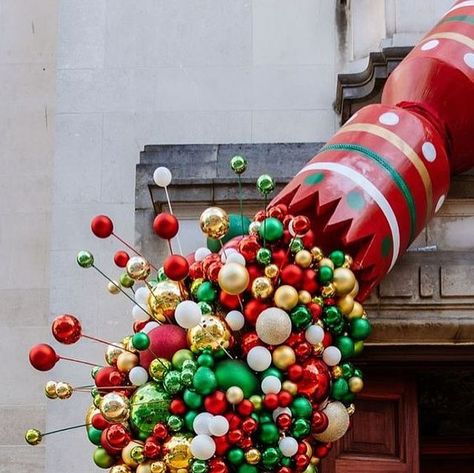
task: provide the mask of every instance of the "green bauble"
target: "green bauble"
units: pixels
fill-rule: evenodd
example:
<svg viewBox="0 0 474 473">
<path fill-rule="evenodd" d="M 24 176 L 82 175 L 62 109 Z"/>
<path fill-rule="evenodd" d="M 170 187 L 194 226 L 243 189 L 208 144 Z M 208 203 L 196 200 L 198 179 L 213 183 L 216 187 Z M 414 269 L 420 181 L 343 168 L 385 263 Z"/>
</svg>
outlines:
<svg viewBox="0 0 474 473">
<path fill-rule="evenodd" d="M 172 360 L 173 367 L 177 369 L 177 370 L 181 370 L 183 367 L 184 362 L 188 360 L 194 360 L 194 356 L 192 352 L 190 350 L 186 349 L 180 349 L 173 355 Z"/>
<path fill-rule="evenodd" d="M 312 321 L 312 315 L 308 308 L 304 305 L 297 305 L 290 313 L 290 317 L 293 325 L 297 330 L 302 329 L 308 326 Z"/>
<path fill-rule="evenodd" d="M 239 448 L 233 448 L 229 450 L 227 454 L 227 458 L 231 464 L 235 465 L 239 465 L 244 462 L 245 455 L 243 450 Z"/>
<path fill-rule="evenodd" d="M 350 332 L 351 336 L 355 341 L 364 340 L 371 334 L 372 328 L 370 322 L 365 318 L 356 318 L 351 320 L 350 327 Z"/>
<path fill-rule="evenodd" d="M 292 459 L 289 457 L 282 457 L 280 461 L 281 465 L 284 466 L 290 467 L 292 463 Z"/>
<path fill-rule="evenodd" d="M 157 273 L 156 277 L 157 281 L 161 282 L 169 280 L 165 273 L 163 267 L 160 267 L 157 272 Z"/>
<path fill-rule="evenodd" d="M 329 258 L 331 259 L 334 264 L 335 267 L 340 267 L 344 264 L 345 260 L 345 253 L 339 250 L 335 250 L 329 254 Z"/>
<path fill-rule="evenodd" d="M 258 177 L 256 185 L 258 190 L 262 195 L 266 196 L 272 192 L 275 188 L 275 181 L 271 176 L 267 174 L 262 175 Z"/>
<path fill-rule="evenodd" d="M 331 397 L 337 400 L 342 401 L 344 398 L 349 392 L 349 386 L 347 381 L 343 378 L 339 378 L 339 379 L 334 380 L 331 387 Z"/>
<path fill-rule="evenodd" d="M 355 398 L 356 398 L 356 394 L 349 392 L 340 400 L 347 406 L 354 402 Z"/>
<path fill-rule="evenodd" d="M 354 345 L 354 356 L 357 356 L 361 354 L 364 348 L 364 341 L 360 340 L 361 341 L 357 341 Z"/>
<path fill-rule="evenodd" d="M 269 422 L 270 423 L 264 423 L 260 425 L 259 438 L 261 442 L 267 445 L 274 445 L 278 442 L 279 438 L 279 430 L 277 426 L 273 423 Z"/>
<path fill-rule="evenodd" d="M 197 358 L 197 363 L 201 366 L 212 368 L 214 364 L 214 360 L 213 356 L 209 353 L 203 353 Z"/>
<path fill-rule="evenodd" d="M 272 423 L 273 421 L 272 415 L 268 412 L 263 412 L 259 415 L 257 415 L 257 419 L 256 419 L 259 424 Z"/>
<path fill-rule="evenodd" d="M 341 365 L 343 376 L 347 380 L 353 376 L 354 376 L 354 366 L 353 364 L 349 362 L 346 362 Z"/>
<path fill-rule="evenodd" d="M 299 396 L 294 399 L 292 404 L 291 404 L 290 408 L 295 418 L 305 418 L 307 419 L 311 417 L 313 410 L 311 403 L 308 399 L 302 396 Z"/>
<path fill-rule="evenodd" d="M 301 418 L 294 420 L 294 422 L 292 428 L 292 434 L 296 439 L 300 439 L 305 437 L 309 435 L 311 431 L 311 425 L 309 420 Z"/>
<path fill-rule="evenodd" d="M 225 360 L 218 363 L 215 370 L 215 375 L 217 380 L 217 384 L 221 389 L 226 390 L 233 386 L 237 386 L 241 388 L 244 394 L 245 398 L 249 398 L 253 394 L 257 393 L 259 385 L 258 379 L 244 362 L 237 360 Z"/>
<path fill-rule="evenodd" d="M 180 372 L 175 370 L 171 370 L 165 375 L 163 384 L 165 389 L 171 394 L 174 394 L 178 392 L 182 389 L 181 376 Z"/>
<path fill-rule="evenodd" d="M 246 171 L 247 167 L 247 161 L 244 157 L 240 155 L 236 155 L 231 159 L 230 164 L 231 169 L 238 175 L 242 174 Z"/>
<path fill-rule="evenodd" d="M 337 338 L 335 344 L 340 351 L 343 359 L 351 358 L 354 354 L 354 343 L 352 339 L 350 337 L 346 336 L 342 336 L 338 338 Z"/>
<path fill-rule="evenodd" d="M 197 365 L 193 358 L 189 360 L 184 360 L 181 368 L 184 370 L 189 370 L 193 372 L 194 373 L 197 369 Z"/>
<path fill-rule="evenodd" d="M 241 464 L 238 469 L 238 473 L 258 473 L 258 469 L 255 465 L 245 464 Z"/>
<path fill-rule="evenodd" d="M 194 460 L 192 464 L 191 465 L 191 470 L 190 468 L 191 473 L 207 473 L 208 469 L 209 469 L 206 461 L 202 460 Z"/>
<path fill-rule="evenodd" d="M 200 366 L 194 375 L 193 382 L 193 386 L 197 392 L 203 395 L 208 395 L 215 391 L 217 387 L 217 382 L 216 377 L 213 371 L 209 368 L 205 366 Z"/>
<path fill-rule="evenodd" d="M 199 287 L 197 290 L 197 299 L 201 302 L 205 302 L 210 303 L 214 302 L 217 296 L 217 291 L 216 289 L 210 281 L 204 281 Z"/>
<path fill-rule="evenodd" d="M 88 438 L 90 442 L 98 446 L 102 445 L 101 444 L 101 438 L 102 430 L 97 429 L 92 426 L 90 426 L 87 432 Z"/>
<path fill-rule="evenodd" d="M 212 307 L 209 303 L 202 301 L 197 303 L 201 311 L 202 315 L 207 315 L 212 313 L 213 312 L 213 308 Z"/>
<path fill-rule="evenodd" d="M 273 217 L 269 217 L 264 220 L 261 225 L 259 231 L 261 238 L 267 241 L 271 242 L 275 241 L 279 239 L 283 236 L 283 225 L 281 221 Z"/>
<path fill-rule="evenodd" d="M 147 334 L 143 332 L 138 332 L 133 335 L 133 336 L 131 341 L 134 348 L 140 351 L 147 350 L 150 344 L 150 340 Z"/>
<path fill-rule="evenodd" d="M 120 284 L 124 287 L 126 288 L 130 288 L 134 285 L 135 281 L 125 272 L 124 272 L 120 275 L 119 280 Z"/>
<path fill-rule="evenodd" d="M 193 427 L 193 423 L 195 418 L 198 414 L 198 412 L 197 411 L 189 410 L 184 416 L 184 422 L 186 427 L 190 432 L 194 432 Z"/>
<path fill-rule="evenodd" d="M 164 391 L 163 387 L 154 382 L 148 382 L 137 389 L 130 400 L 131 407 L 130 414 L 130 423 L 133 430 L 137 433 L 147 436 L 151 435 L 154 427 L 158 422 L 166 422 L 169 416 L 169 411 L 170 397 L 168 393 Z"/>
<path fill-rule="evenodd" d="M 184 422 L 183 418 L 180 417 L 175 415 L 170 415 L 167 421 L 167 424 L 171 431 L 176 432 L 180 431 L 183 427 L 184 426 Z"/>
<path fill-rule="evenodd" d="M 89 268 L 93 266 L 94 262 L 94 258 L 92 254 L 88 251 L 82 250 L 77 255 L 76 260 L 79 266 L 83 268 Z"/>
<path fill-rule="evenodd" d="M 343 322 L 343 318 L 342 314 L 339 309 L 335 306 L 328 306 L 323 310 L 323 314 L 322 318 L 324 323 L 331 329 L 339 325 Z"/>
<path fill-rule="evenodd" d="M 291 240 L 290 245 L 290 250 L 292 253 L 296 253 L 304 249 L 304 244 L 302 239 L 298 237 L 295 237 Z"/>
<path fill-rule="evenodd" d="M 93 459 L 96 465 L 100 468 L 105 468 L 103 469 L 110 468 L 115 462 L 115 458 L 107 453 L 107 451 L 103 448 L 99 447 L 94 451 L 93 455 Z"/>
<path fill-rule="evenodd" d="M 189 389 L 186 389 L 183 394 L 183 400 L 187 407 L 191 409 L 199 409 L 202 405 L 203 401 L 202 396 L 198 393 Z"/>
<path fill-rule="evenodd" d="M 353 376 L 358 377 L 362 379 L 363 379 L 363 373 L 361 369 L 357 368 L 353 370 Z"/>
<path fill-rule="evenodd" d="M 180 374 L 180 380 L 183 386 L 191 386 L 193 381 L 194 375 L 194 371 L 187 369 L 183 369 Z"/>
<path fill-rule="evenodd" d="M 245 216 L 241 216 L 240 214 L 229 214 L 229 228 L 226 234 L 222 237 L 220 241 L 215 239 L 207 238 L 207 246 L 211 251 L 215 253 L 221 250 L 221 242 L 223 245 L 235 237 L 248 234 L 249 226 L 251 222 L 249 218 Z"/>
<path fill-rule="evenodd" d="M 267 467 L 271 467 L 277 464 L 281 458 L 281 453 L 279 449 L 274 447 L 268 447 L 270 448 L 265 449 L 262 454 L 262 463 Z"/>
<path fill-rule="evenodd" d="M 272 260 L 272 256 L 271 251 L 267 248 L 260 248 L 257 253 L 256 258 L 257 262 L 263 265 L 268 265 Z"/>
<path fill-rule="evenodd" d="M 329 282 L 332 281 L 333 277 L 333 271 L 331 267 L 329 266 L 322 266 L 319 268 L 318 277 L 319 281 L 324 284 Z"/>
<path fill-rule="evenodd" d="M 261 377 L 262 381 L 265 377 L 270 376 L 274 376 L 281 380 L 282 382 L 284 377 L 282 371 L 277 368 L 273 366 L 271 366 L 261 373 Z"/>
</svg>

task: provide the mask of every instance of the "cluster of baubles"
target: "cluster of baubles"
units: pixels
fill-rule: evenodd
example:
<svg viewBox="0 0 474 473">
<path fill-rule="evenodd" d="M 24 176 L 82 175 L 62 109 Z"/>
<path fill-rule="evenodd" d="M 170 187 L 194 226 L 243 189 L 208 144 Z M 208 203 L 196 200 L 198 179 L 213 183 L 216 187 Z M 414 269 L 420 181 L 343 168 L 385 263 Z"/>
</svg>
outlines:
<svg viewBox="0 0 474 473">
<path fill-rule="evenodd" d="M 117 265 L 126 269 L 119 282 L 123 288 L 145 281 L 134 293 L 135 300 L 133 334 L 107 348 L 105 356 L 107 366 L 93 368 L 93 403 L 87 414 L 87 431 L 90 441 L 97 446 L 93 456 L 95 463 L 113 473 L 228 473 L 256 473 L 260 471 L 316 473 L 321 458 L 327 456 L 332 443 L 344 435 L 349 426 L 355 395 L 363 388 L 362 373 L 348 360 L 360 353 L 371 328 L 363 308 L 356 300 L 358 284 L 351 268 L 351 257 L 338 249 L 325 256 L 319 247 L 307 217 L 290 215 L 283 205 L 257 213 L 252 221 L 240 215 L 230 215 L 218 207 L 207 208 L 201 215 L 200 226 L 209 239 L 207 246 L 186 257 L 172 253 L 153 277 L 151 265 L 142 256 L 131 256 L 121 250 L 115 257 Z M 83 333 L 79 320 L 72 315 L 62 315 L 53 322 L 53 335 L 57 341 L 68 344 L 77 342 Z M 152 227 L 159 236 L 168 240 L 176 236 L 180 225 L 174 214 L 162 213 L 156 217 Z M 45 391 L 49 398 L 69 398 L 75 389 L 68 384 L 48 382 Z M 54 353 L 49 364 L 42 354 L 30 353 L 30 361 L 38 369 L 50 369 L 58 359 Z M 96 236 L 106 237 L 113 231 L 105 216 L 92 223 Z M 91 253 L 80 252 L 77 262 L 85 268 L 94 265 Z M 263 193 L 272 189 L 273 181 L 268 175 L 258 180 Z M 26 439 L 32 444 L 41 440 L 39 432 L 30 430 Z"/>
</svg>

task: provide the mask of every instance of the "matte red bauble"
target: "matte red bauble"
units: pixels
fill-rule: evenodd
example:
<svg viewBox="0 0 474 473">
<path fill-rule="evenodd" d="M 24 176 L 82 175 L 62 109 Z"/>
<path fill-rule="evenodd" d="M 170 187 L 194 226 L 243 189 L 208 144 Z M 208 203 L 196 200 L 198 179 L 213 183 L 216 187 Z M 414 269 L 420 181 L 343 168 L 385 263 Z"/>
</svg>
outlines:
<svg viewBox="0 0 474 473">
<path fill-rule="evenodd" d="M 32 366 L 36 369 L 40 371 L 48 371 L 54 367 L 57 362 L 60 358 L 52 347 L 46 344 L 38 344 L 31 348 L 29 355 L 29 360 Z"/>
<path fill-rule="evenodd" d="M 291 264 L 284 267 L 280 274 L 281 278 L 283 284 L 286 284 L 295 287 L 297 290 L 301 287 L 303 279 L 303 270 L 298 266 L 294 264 Z"/>
<path fill-rule="evenodd" d="M 169 240 L 175 237 L 179 230 L 179 224 L 178 220 L 174 215 L 164 212 L 155 217 L 153 224 L 153 229 L 156 234 L 161 238 Z"/>
<path fill-rule="evenodd" d="M 125 268 L 127 263 L 130 258 L 129 254 L 127 252 L 123 251 L 117 251 L 114 256 L 114 261 L 117 266 L 121 268 Z"/>
<path fill-rule="evenodd" d="M 98 215 L 93 218 L 91 222 L 91 229 L 94 235 L 99 238 L 108 238 L 113 232 L 113 222 L 108 216 L 104 215 Z"/>
<path fill-rule="evenodd" d="M 171 255 L 166 258 L 163 266 L 164 272 L 168 278 L 174 281 L 180 281 L 186 278 L 189 272 L 189 264 L 185 257 L 178 255 Z"/>
</svg>

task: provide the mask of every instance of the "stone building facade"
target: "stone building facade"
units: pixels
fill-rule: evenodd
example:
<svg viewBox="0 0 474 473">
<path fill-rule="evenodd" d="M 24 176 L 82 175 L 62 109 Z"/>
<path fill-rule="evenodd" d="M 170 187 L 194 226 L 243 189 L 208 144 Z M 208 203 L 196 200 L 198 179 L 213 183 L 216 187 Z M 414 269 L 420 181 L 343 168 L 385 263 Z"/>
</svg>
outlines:
<svg viewBox="0 0 474 473">
<path fill-rule="evenodd" d="M 73 259 L 79 249 L 90 248 L 105 271 L 114 275 L 111 255 L 118 248 L 113 241 L 95 241 L 88 230 L 91 217 L 99 212 L 111 215 L 121 236 L 146 246 L 139 208 L 135 227 L 135 195 L 141 196 L 147 179 L 136 179 L 135 168 L 146 145 L 200 143 L 323 143 L 338 127 L 339 119 L 333 108 L 338 73 L 365 70 L 368 53 L 389 46 L 411 46 L 449 7 L 452 0 L 139 0 L 2 0 L 0 4 L 0 68 L 2 104 L 0 123 L 2 201 L 0 234 L 4 271 L 0 291 L 2 296 L 1 321 L 4 337 L 1 374 L 5 387 L 0 402 L 1 417 L 8 427 L 0 436 L 0 472 L 94 471 L 89 458 L 91 449 L 82 431 L 72 431 L 33 449 L 23 445 L 23 430 L 32 425 L 46 430 L 81 423 L 89 398 L 78 393 L 69 404 L 46 401 L 41 388 L 49 377 L 32 371 L 27 364 L 27 350 L 33 343 L 49 340 L 49 321 L 58 313 L 68 312 L 78 315 L 90 334 L 104 337 L 128 331 L 130 308 L 127 301 L 106 294 L 104 282 L 76 267 Z M 472 202 L 468 175 L 453 187 L 454 196 L 421 240 L 437 244 L 449 264 L 445 266 L 437 255 L 411 254 L 400 266 L 407 284 L 387 280 L 372 308 L 384 314 L 384 305 L 399 308 L 414 302 L 413 319 L 426 321 L 435 311 L 442 320 L 433 332 L 435 343 L 450 330 L 451 342 L 472 340 L 469 323 L 472 287 L 467 281 L 472 268 L 464 253 L 472 248 Z M 215 167 L 211 155 L 208 168 L 196 161 L 176 168 L 178 177 L 205 179 L 214 177 Z M 62 364 L 50 377 L 85 385 L 90 372 L 84 368 Z M 67 349 L 67 353 L 100 362 L 102 347 L 85 342 Z M 391 340 L 403 340 L 408 331 L 399 328 L 397 311 L 386 317 Z M 197 209 L 187 215 L 186 225 L 192 227 Z M 282 181 L 292 173 L 282 160 Z M 151 201 L 140 201 L 150 212 Z M 262 156 L 257 154 L 254 163 L 262 162 Z"/>
</svg>

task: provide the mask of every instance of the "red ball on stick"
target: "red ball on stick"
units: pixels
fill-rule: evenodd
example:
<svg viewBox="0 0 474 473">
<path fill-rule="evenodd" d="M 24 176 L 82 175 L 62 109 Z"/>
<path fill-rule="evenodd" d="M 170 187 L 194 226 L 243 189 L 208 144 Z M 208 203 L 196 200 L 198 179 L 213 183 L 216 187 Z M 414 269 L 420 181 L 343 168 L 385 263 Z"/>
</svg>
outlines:
<svg viewBox="0 0 474 473">
<path fill-rule="evenodd" d="M 94 235 L 100 238 L 108 238 L 113 232 L 113 222 L 108 216 L 104 215 L 98 215 L 93 218 L 91 222 L 91 229 Z"/>
<path fill-rule="evenodd" d="M 121 268 L 127 267 L 125 266 L 130 258 L 130 257 L 128 253 L 124 251 L 117 251 L 114 256 L 114 261 L 117 266 Z"/>
<path fill-rule="evenodd" d="M 82 331 L 81 325 L 79 320 L 75 316 L 68 314 L 64 314 L 55 318 L 52 324 L 52 333 L 55 339 L 59 342 L 65 344 L 74 344 L 80 339 Z"/>
<path fill-rule="evenodd" d="M 36 369 L 40 371 L 48 371 L 52 369 L 59 360 L 60 358 L 56 353 L 54 349 L 50 345 L 44 344 L 39 344 L 32 347 L 29 353 L 29 360 L 31 365 Z"/>
<path fill-rule="evenodd" d="M 164 272 L 168 278 L 174 281 L 178 281 L 182 280 L 186 278 L 189 272 L 189 264 L 185 257 L 178 255 L 170 255 L 165 261 L 163 266 Z"/>
<path fill-rule="evenodd" d="M 153 229 L 156 234 L 161 238 L 169 240 L 175 237 L 179 230 L 179 224 L 178 220 L 174 215 L 164 212 L 155 217 L 153 224 Z"/>
</svg>

